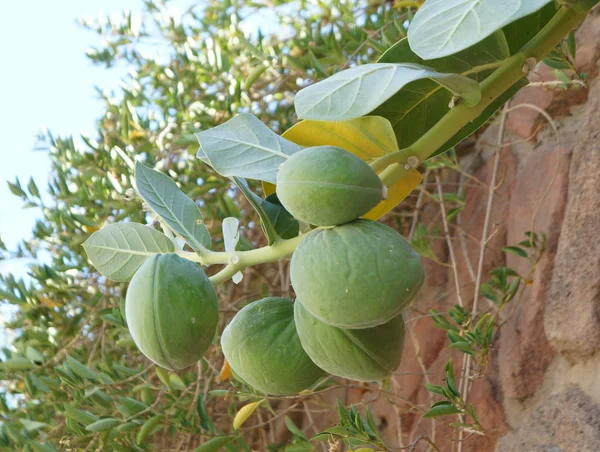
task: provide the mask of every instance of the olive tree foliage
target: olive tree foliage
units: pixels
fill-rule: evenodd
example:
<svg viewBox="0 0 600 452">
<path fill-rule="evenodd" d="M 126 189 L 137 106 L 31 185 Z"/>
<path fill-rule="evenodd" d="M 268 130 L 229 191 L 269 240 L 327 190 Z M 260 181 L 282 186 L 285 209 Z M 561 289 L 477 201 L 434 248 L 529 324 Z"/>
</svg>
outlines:
<svg viewBox="0 0 600 452">
<path fill-rule="evenodd" d="M 128 333 L 122 309 L 125 284 L 106 279 L 90 265 L 82 245 L 99 228 L 122 221 L 159 225 L 133 192 L 133 161 L 137 158 L 167 175 L 202 209 L 203 221 L 211 232 L 213 249 L 223 249 L 221 223 L 226 217 L 238 217 L 246 227 L 237 246 L 245 250 L 264 244 L 256 215 L 233 184 L 196 159 L 198 144 L 193 134 L 216 126 L 241 113 L 252 113 L 278 133 L 291 127 L 294 114 L 292 99 L 297 90 L 356 61 L 363 63 L 373 61 L 404 35 L 407 10 L 398 9 L 383 1 L 207 1 L 177 15 L 164 0 L 147 0 L 138 12 L 127 12 L 80 24 L 97 34 L 102 44 L 86 52 L 92 63 L 107 67 L 129 67 L 129 73 L 115 89 L 98 92 L 104 104 L 93 136 L 54 136 L 50 131 L 39 138 L 51 161 L 52 173 L 47 188 L 16 181 L 9 183 L 12 192 L 23 199 L 25 206 L 39 207 L 40 215 L 30 237 L 11 250 L 0 241 L 0 259 L 33 258 L 28 277 L 20 280 L 9 275 L 0 278 L 0 301 L 15 306 L 16 313 L 4 327 L 14 338 L 10 347 L 2 349 L 0 367 L 0 449 L 6 450 L 50 451 L 59 450 L 147 450 L 158 441 L 165 450 L 187 450 L 197 444 L 199 438 L 213 438 L 214 451 L 227 441 L 231 450 L 247 450 L 254 437 L 252 430 L 243 438 L 218 438 L 230 424 L 236 401 L 219 397 L 219 367 L 223 359 L 214 349 L 199 365 L 179 373 L 168 373 L 152 365 L 136 349 Z M 276 33 L 264 36 L 258 28 L 252 35 L 244 33 L 242 25 L 247 18 L 266 10 L 280 23 Z M 279 287 L 264 282 L 258 273 L 245 283 L 266 294 L 278 294 Z M 226 301 L 234 290 L 230 284 L 220 291 Z"/>
</svg>

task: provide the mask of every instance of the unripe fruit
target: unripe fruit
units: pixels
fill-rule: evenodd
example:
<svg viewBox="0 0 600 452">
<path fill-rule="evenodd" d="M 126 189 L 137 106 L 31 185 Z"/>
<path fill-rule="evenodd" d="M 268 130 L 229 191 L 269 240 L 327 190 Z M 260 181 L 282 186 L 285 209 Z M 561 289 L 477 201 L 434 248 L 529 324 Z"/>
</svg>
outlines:
<svg viewBox="0 0 600 452">
<path fill-rule="evenodd" d="M 358 220 L 337 227 L 312 231 L 303 238 L 292 256 L 290 271 L 292 285 L 300 302 L 315 317 L 325 323 L 342 328 L 368 328 L 387 322 L 408 307 L 422 286 L 424 279 L 424 274 L 420 258 L 407 241 L 397 231 L 380 223 L 368 220 Z"/>
<path fill-rule="evenodd" d="M 383 199 L 383 185 L 376 173 L 364 161 L 341 148 L 330 146 L 318 146 L 305 149 L 292 155 L 280 168 L 277 177 L 277 195 L 281 203 L 293 216 L 302 221 L 319 226 L 330 226 L 349 222 L 366 213 L 378 204 Z"/>
<path fill-rule="evenodd" d="M 233 371 L 244 381 L 260 392 L 275 395 L 290 395 L 298 393 L 317 382 L 325 373 L 312 362 L 300 344 L 294 321 L 293 299 L 271 297 L 254 302 L 241 309 L 223 331 L 221 342 L 223 352 Z"/>
<path fill-rule="evenodd" d="M 303 348 L 314 363 L 327 372 L 336 376 L 361 381 L 374 381 L 386 378 L 392 374 L 398 367 L 401 360 L 404 343 L 405 331 L 403 315 L 400 314 L 387 322 L 376 327 L 364 329 L 341 329 L 321 322 L 311 315 L 297 299 L 294 309 L 296 326 Z"/>
<path fill-rule="evenodd" d="M 134 275 L 127 291 L 125 308 L 128 327 L 131 335 L 137 346 L 146 357 L 160 366 L 172 370 L 184 368 L 200 360 L 215 336 L 218 319 L 218 307 L 217 294 L 209 279 L 198 265 L 175 254 L 156 254 L 147 260 Z"/>
</svg>

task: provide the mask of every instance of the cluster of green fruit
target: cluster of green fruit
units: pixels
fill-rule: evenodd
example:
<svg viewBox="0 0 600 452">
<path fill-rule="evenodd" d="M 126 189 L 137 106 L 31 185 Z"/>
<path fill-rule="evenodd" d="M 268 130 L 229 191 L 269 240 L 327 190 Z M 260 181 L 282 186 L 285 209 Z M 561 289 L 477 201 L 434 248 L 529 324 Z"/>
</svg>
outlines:
<svg viewBox="0 0 600 452">
<path fill-rule="evenodd" d="M 304 150 L 294 155 L 280 168 L 277 181 L 277 194 L 283 205 L 299 220 L 322 227 L 310 231 L 300 242 L 293 254 L 290 268 L 291 280 L 297 299 L 267 298 L 251 303 L 240 310 L 224 330 L 221 339 L 223 352 L 236 377 L 261 392 L 276 395 L 295 394 L 315 384 L 325 373 L 361 381 L 380 380 L 392 374 L 400 364 L 404 340 L 404 322 L 402 311 L 407 308 L 423 284 L 424 274 L 419 256 L 397 231 L 374 221 L 358 219 L 381 201 L 385 190 L 379 178 L 366 163 L 341 148 L 323 147 Z M 217 297 L 212 285 L 200 267 L 173 254 L 155 256 L 144 263 L 131 282 L 126 301 L 126 317 L 133 339 L 144 354 L 159 365 L 172 369 L 185 367 L 200 359 L 213 339 L 218 319 Z"/>
</svg>

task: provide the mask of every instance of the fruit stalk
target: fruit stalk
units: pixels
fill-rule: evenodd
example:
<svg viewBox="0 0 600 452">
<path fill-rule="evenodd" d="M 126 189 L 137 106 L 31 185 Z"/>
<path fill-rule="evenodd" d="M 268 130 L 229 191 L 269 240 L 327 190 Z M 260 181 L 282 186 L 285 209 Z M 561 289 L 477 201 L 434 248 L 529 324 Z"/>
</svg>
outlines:
<svg viewBox="0 0 600 452">
<path fill-rule="evenodd" d="M 309 232 L 290 239 L 278 239 L 272 245 L 248 251 L 222 252 L 211 251 L 206 249 L 198 253 L 182 251 L 177 251 L 177 254 L 184 258 L 201 264 L 207 266 L 218 264 L 222 264 L 226 265 L 222 270 L 210 278 L 213 284 L 218 284 L 226 281 L 230 278 L 237 272 L 242 270 L 247 267 L 263 263 L 281 260 L 291 256 L 298 244 Z"/>
</svg>

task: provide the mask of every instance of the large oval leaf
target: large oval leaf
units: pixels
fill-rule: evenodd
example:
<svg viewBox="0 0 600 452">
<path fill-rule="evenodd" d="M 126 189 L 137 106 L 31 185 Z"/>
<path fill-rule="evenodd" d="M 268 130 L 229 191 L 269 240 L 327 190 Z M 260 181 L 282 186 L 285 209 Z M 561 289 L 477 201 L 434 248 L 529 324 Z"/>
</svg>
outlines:
<svg viewBox="0 0 600 452">
<path fill-rule="evenodd" d="M 200 147 L 197 155 L 199 159 L 213 167 L 220 174 L 227 177 L 242 177 L 275 183 L 279 166 L 292 154 L 303 148 L 279 136 L 252 114 L 241 114 L 218 126 L 196 134 Z"/>
<path fill-rule="evenodd" d="M 106 226 L 93 234 L 82 244 L 95 268 L 107 278 L 115 281 L 128 282 L 146 259 L 157 253 L 170 253 L 174 251 L 173 242 L 160 232 L 150 227 L 137 223 L 117 223 Z"/>
<path fill-rule="evenodd" d="M 478 83 L 470 78 L 460 75 L 448 73 L 441 73 L 420 65 L 407 63 L 395 64 L 374 63 L 355 67 L 340 72 L 324 80 L 299 91 L 295 99 L 295 109 L 299 118 L 327 121 L 339 121 L 357 118 L 365 115 L 372 111 L 391 97 L 403 87 L 412 82 L 427 78 L 433 80 L 461 98 L 468 105 L 473 105 L 480 101 L 481 95 Z"/>
<path fill-rule="evenodd" d="M 427 0 L 417 12 L 408 30 L 408 37 L 412 50 L 423 59 L 427 60 L 451 55 L 467 48 L 480 41 L 506 25 L 532 13 L 554 0 Z"/>
<path fill-rule="evenodd" d="M 135 177 L 138 194 L 150 207 L 172 230 L 183 238 L 195 251 L 200 252 L 204 249 L 210 247 L 210 234 L 205 224 L 201 213 L 196 203 L 183 193 L 172 179 L 161 173 L 147 167 L 138 161 L 135 167 Z"/>
</svg>

